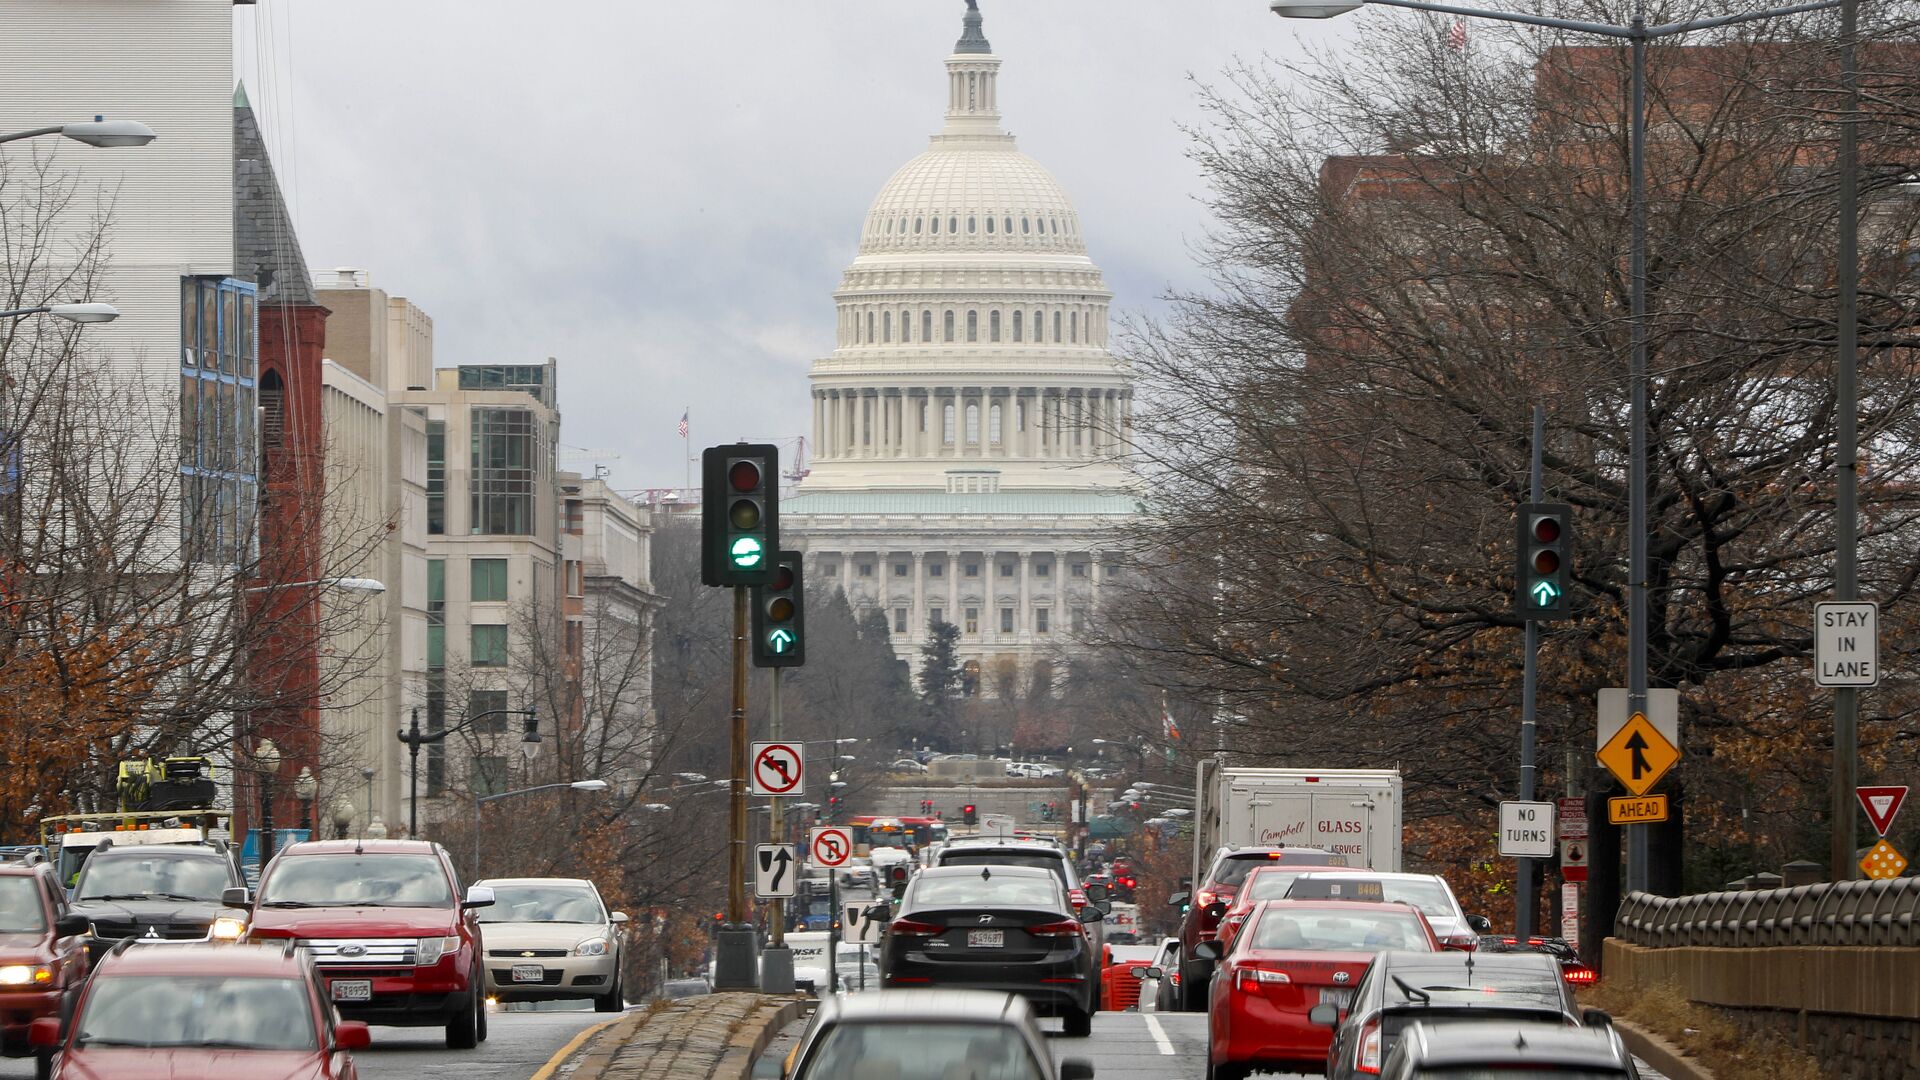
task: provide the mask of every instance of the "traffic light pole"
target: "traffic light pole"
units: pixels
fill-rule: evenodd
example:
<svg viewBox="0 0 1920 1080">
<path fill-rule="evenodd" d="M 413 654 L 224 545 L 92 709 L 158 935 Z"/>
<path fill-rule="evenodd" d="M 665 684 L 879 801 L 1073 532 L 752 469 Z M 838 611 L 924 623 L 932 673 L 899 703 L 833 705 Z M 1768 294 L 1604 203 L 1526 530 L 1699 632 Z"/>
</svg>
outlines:
<svg viewBox="0 0 1920 1080">
<path fill-rule="evenodd" d="M 1520 743 L 1519 802 L 1530 802 L 1534 800 L 1536 784 L 1537 696 L 1537 653 L 1539 637 L 1539 620 L 1527 619 L 1524 624 L 1523 712 Z M 1536 860 L 1523 857 L 1516 861 L 1516 936 L 1524 938 L 1532 936 L 1537 912 Z M 1544 500 L 1542 475 L 1544 432 L 1544 407 L 1537 404 L 1533 408 L 1530 480 L 1530 501 L 1536 505 Z"/>
<path fill-rule="evenodd" d="M 1840 124 L 1837 164 L 1839 228 L 1836 279 L 1838 293 L 1836 393 L 1836 521 L 1834 599 L 1842 602 L 1858 600 L 1856 539 L 1858 530 L 1857 497 L 1857 305 L 1858 279 L 1857 130 L 1860 103 L 1855 45 L 1858 0 L 1843 0 L 1840 9 L 1840 61 L 1846 113 Z M 1856 787 L 1858 780 L 1858 689 L 1846 687 L 1836 689 L 1832 794 L 1831 879 L 1838 882 L 1858 877 L 1860 869 L 1856 861 Z"/>
<path fill-rule="evenodd" d="M 734 623 L 730 759 L 731 771 L 727 922 L 717 934 L 714 989 L 719 990 L 757 990 L 760 980 L 755 952 L 756 938 L 748 917 L 745 883 L 748 870 L 747 795 L 748 738 L 746 716 L 748 657 L 749 587 L 734 586 Z"/>
</svg>

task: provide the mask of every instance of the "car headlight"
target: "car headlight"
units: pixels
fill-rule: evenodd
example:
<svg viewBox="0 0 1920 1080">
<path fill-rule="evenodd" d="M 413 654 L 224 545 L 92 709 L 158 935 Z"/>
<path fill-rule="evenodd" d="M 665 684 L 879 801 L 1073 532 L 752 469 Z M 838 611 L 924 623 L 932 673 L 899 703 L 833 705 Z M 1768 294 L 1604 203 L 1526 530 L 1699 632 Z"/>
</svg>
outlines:
<svg viewBox="0 0 1920 1080">
<path fill-rule="evenodd" d="M 0 986 L 19 986 L 49 983 L 52 978 L 52 970 L 46 966 L 20 965 L 0 965 Z"/>
<path fill-rule="evenodd" d="M 578 956 L 605 956 L 609 950 L 609 942 L 604 938 L 597 937 L 578 942 L 572 951 Z"/>
<path fill-rule="evenodd" d="M 210 928 L 210 938 L 215 941 L 239 941 L 244 937 L 247 927 L 245 919 L 237 916 L 221 916 L 214 920 Z"/>
<path fill-rule="evenodd" d="M 421 966 L 429 966 L 437 963 L 449 951 L 456 951 L 460 945 L 460 938 L 456 936 L 422 938 L 417 941 L 416 963 Z"/>
</svg>

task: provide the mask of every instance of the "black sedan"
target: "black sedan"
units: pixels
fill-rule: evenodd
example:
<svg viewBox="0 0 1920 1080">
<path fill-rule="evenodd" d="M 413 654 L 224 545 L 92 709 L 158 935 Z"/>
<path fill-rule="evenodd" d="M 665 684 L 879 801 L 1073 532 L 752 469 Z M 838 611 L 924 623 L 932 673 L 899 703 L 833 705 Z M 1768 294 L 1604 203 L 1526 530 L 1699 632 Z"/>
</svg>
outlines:
<svg viewBox="0 0 1920 1080">
<path fill-rule="evenodd" d="M 1416 1022 L 1387 1058 L 1380 1080 L 1418 1080 L 1435 1077 L 1472 1077 L 1476 1080 L 1537 1080 L 1542 1077 L 1562 1077 L 1568 1080 L 1639 1080 L 1631 1055 L 1611 1027 L 1600 1030 L 1522 1023 L 1453 1024 L 1432 1026 Z"/>
<path fill-rule="evenodd" d="M 1104 917 L 1095 905 L 1088 904 L 1078 916 L 1059 878 L 1046 870 L 1011 866 L 928 867 L 912 879 L 892 916 L 883 946 L 880 969 L 884 987 L 994 990 L 1021 995 L 1039 1014 L 1062 1017 L 1068 1036 L 1090 1035 L 1093 1014 L 1098 1006 L 1096 960 L 1085 925 Z"/>
<path fill-rule="evenodd" d="M 1380 953 L 1357 985 L 1352 1006 L 1342 1022 L 1333 1006 L 1323 1005 L 1309 1014 L 1313 1022 L 1337 1027 L 1329 1053 L 1326 1076 L 1334 1080 L 1347 1080 L 1376 1075 L 1406 1029 L 1416 1023 L 1435 1025 L 1494 1020 L 1581 1026 L 1584 1018 L 1553 957 L 1541 954 L 1515 953 L 1495 955 L 1453 952 L 1427 953 L 1393 951 Z M 1604 1021 L 1604 1013 L 1592 1012 L 1595 1023 Z"/>
</svg>

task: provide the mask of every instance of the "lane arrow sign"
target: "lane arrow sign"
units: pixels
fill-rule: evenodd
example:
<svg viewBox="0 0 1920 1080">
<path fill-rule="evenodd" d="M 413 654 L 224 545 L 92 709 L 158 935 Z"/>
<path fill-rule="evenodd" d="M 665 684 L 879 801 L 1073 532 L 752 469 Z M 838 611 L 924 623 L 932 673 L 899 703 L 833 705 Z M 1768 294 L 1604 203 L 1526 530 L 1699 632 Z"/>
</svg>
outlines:
<svg viewBox="0 0 1920 1080">
<path fill-rule="evenodd" d="M 1909 789 L 1906 785 L 1894 786 L 1864 786 L 1856 788 L 1856 795 L 1877 835 L 1884 838 L 1903 805 Z"/>
<path fill-rule="evenodd" d="M 1631 752 L 1631 780 L 1638 783 L 1645 774 L 1653 771 L 1644 754 L 1649 746 L 1641 732 L 1635 731 L 1623 746 Z"/>
</svg>

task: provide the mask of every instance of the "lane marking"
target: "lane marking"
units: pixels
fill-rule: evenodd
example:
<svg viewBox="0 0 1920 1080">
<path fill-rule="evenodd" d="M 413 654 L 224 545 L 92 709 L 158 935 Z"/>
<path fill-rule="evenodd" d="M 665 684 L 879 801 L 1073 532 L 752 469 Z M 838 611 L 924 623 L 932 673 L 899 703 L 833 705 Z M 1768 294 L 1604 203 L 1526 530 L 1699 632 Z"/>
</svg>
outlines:
<svg viewBox="0 0 1920 1080">
<path fill-rule="evenodd" d="M 616 1022 L 617 1018 L 593 1025 L 583 1030 L 558 1051 L 532 1076 L 529 1080 L 549 1080 L 567 1059 L 588 1040 Z"/>
<path fill-rule="evenodd" d="M 1157 1045 L 1161 1056 L 1176 1056 L 1176 1050 L 1167 1036 L 1155 1015 L 1151 1014 L 1144 1014 L 1144 1019 L 1149 1031 Z"/>
</svg>

